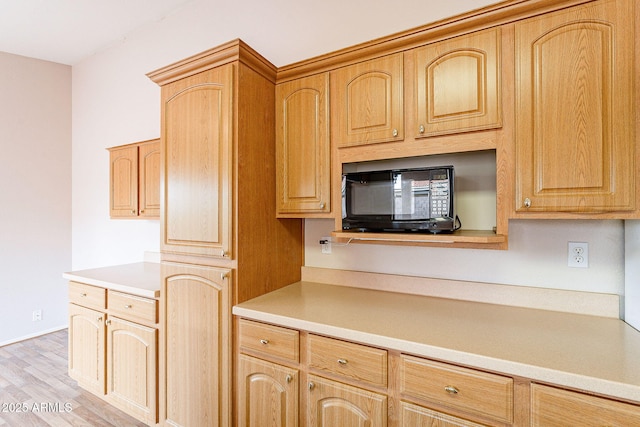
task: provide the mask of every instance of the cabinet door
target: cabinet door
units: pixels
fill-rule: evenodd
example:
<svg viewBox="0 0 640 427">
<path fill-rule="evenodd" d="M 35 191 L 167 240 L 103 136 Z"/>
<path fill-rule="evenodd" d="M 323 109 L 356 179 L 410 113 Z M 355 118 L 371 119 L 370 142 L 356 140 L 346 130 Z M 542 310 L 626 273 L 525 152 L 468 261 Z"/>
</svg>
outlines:
<svg viewBox="0 0 640 427">
<path fill-rule="evenodd" d="M 387 425 L 387 397 L 380 394 L 310 375 L 308 384 L 307 417 L 307 426 L 312 427 L 330 427 L 334 426 L 349 427 L 382 427 Z"/>
<path fill-rule="evenodd" d="M 634 2 L 630 0 L 612 0 L 595 2 L 523 21 L 515 25 L 516 65 L 516 210 L 546 212 L 597 212 L 633 210 L 635 206 L 634 126 L 635 118 L 633 99 L 634 47 Z"/>
<path fill-rule="evenodd" d="M 139 158 L 139 215 L 142 217 L 149 217 L 158 218 L 160 215 L 160 140 L 154 141 L 140 145 L 138 154 Z"/>
<path fill-rule="evenodd" d="M 404 140 L 403 77 L 403 54 L 399 53 L 342 68 L 331 72 L 331 120 L 332 138 L 339 147 Z"/>
<path fill-rule="evenodd" d="M 231 410 L 232 371 L 231 356 L 231 274 L 229 270 L 217 268 L 192 266 L 162 262 L 161 269 L 162 273 L 161 346 L 162 367 L 161 376 L 161 421 L 172 426 L 214 426 L 226 427 L 230 426 Z"/>
<path fill-rule="evenodd" d="M 231 162 L 232 114 L 232 87 L 233 65 L 230 64 L 170 83 L 162 87 L 162 126 L 164 149 L 162 153 L 163 189 L 163 216 L 161 230 L 161 251 L 189 255 L 218 256 L 232 256 L 231 250 L 232 174 Z M 258 183 L 245 183 L 245 185 L 255 185 Z"/>
<path fill-rule="evenodd" d="M 495 28 L 436 43 L 415 50 L 415 81 L 417 106 L 415 107 L 417 115 L 415 129 L 410 129 L 416 137 L 429 136 L 501 127 L 500 82 L 500 30 Z"/>
<path fill-rule="evenodd" d="M 105 394 L 105 331 L 104 325 L 105 313 L 72 304 L 69 304 L 69 375 L 85 388 L 99 395 Z"/>
<path fill-rule="evenodd" d="M 329 84 L 328 73 L 318 75 L 279 84 L 276 88 L 276 112 L 277 214 L 290 217 L 294 214 L 317 213 L 327 213 L 331 211 L 330 198 L 330 152 L 328 98 Z"/>
<path fill-rule="evenodd" d="M 399 425 L 405 427 L 486 427 L 483 425 L 468 421 L 460 418 L 454 417 L 444 414 L 419 406 L 404 402 L 400 403 L 400 421 Z"/>
<path fill-rule="evenodd" d="M 132 145 L 110 150 L 110 217 L 136 217 L 138 214 L 138 146 Z"/>
<path fill-rule="evenodd" d="M 110 316 L 107 322 L 107 394 L 111 402 L 131 415 L 150 424 L 155 424 L 157 420 L 157 412 L 156 408 L 157 378 L 156 372 L 157 362 L 157 329 L 141 325 Z"/>
<path fill-rule="evenodd" d="M 239 356 L 238 412 L 238 425 L 244 427 L 294 427 L 298 425 L 298 370 L 289 368 L 243 355 Z"/>
</svg>

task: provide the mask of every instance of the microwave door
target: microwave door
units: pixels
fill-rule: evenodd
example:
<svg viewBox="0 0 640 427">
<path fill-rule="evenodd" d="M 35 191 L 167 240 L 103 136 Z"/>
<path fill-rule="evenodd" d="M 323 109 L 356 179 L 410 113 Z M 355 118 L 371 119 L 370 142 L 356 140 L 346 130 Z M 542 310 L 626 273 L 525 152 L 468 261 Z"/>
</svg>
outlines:
<svg viewBox="0 0 640 427">
<path fill-rule="evenodd" d="M 423 172 L 406 171 L 408 172 L 397 172 L 394 177 L 394 219 L 397 221 L 418 221 L 430 218 L 430 210 L 431 206 L 430 197 L 430 188 L 428 176 Z"/>
</svg>

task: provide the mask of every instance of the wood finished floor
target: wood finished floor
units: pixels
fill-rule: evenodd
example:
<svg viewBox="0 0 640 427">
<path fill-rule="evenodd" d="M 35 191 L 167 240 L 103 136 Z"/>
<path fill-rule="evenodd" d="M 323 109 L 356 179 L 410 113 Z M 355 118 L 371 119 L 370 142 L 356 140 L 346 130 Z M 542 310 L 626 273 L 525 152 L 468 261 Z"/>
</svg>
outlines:
<svg viewBox="0 0 640 427">
<path fill-rule="evenodd" d="M 6 346 L 0 348 L 0 426 L 21 427 L 64 427 L 73 426 L 108 427 L 112 426 L 127 427 L 147 426 L 106 403 L 101 399 L 82 389 L 67 375 L 68 342 L 67 329 Z M 18 412 L 18 408 L 25 408 L 26 412 Z"/>
</svg>

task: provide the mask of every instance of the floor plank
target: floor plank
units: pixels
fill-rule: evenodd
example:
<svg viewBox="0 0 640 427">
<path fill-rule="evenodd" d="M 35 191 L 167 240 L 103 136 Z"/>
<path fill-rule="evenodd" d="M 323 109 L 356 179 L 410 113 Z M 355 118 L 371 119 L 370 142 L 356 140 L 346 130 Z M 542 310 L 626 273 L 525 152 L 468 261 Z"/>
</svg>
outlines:
<svg viewBox="0 0 640 427">
<path fill-rule="evenodd" d="M 101 399 L 78 387 L 75 381 L 68 376 L 67 370 L 68 334 L 67 329 L 6 346 L 0 348 L 0 427 L 142 427 L 147 426 L 108 404 Z"/>
</svg>

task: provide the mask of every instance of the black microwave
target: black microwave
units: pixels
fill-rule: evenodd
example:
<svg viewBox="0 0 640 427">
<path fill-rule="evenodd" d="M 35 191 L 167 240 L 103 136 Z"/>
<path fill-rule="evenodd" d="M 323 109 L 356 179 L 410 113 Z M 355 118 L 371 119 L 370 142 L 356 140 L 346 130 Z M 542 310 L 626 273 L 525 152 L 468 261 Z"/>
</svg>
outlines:
<svg viewBox="0 0 640 427">
<path fill-rule="evenodd" d="M 454 166 L 431 167 L 348 173 L 342 175 L 342 230 L 359 231 L 374 231 L 431 232 L 431 233 L 450 232 L 456 230 L 456 218 L 454 212 Z"/>
</svg>

